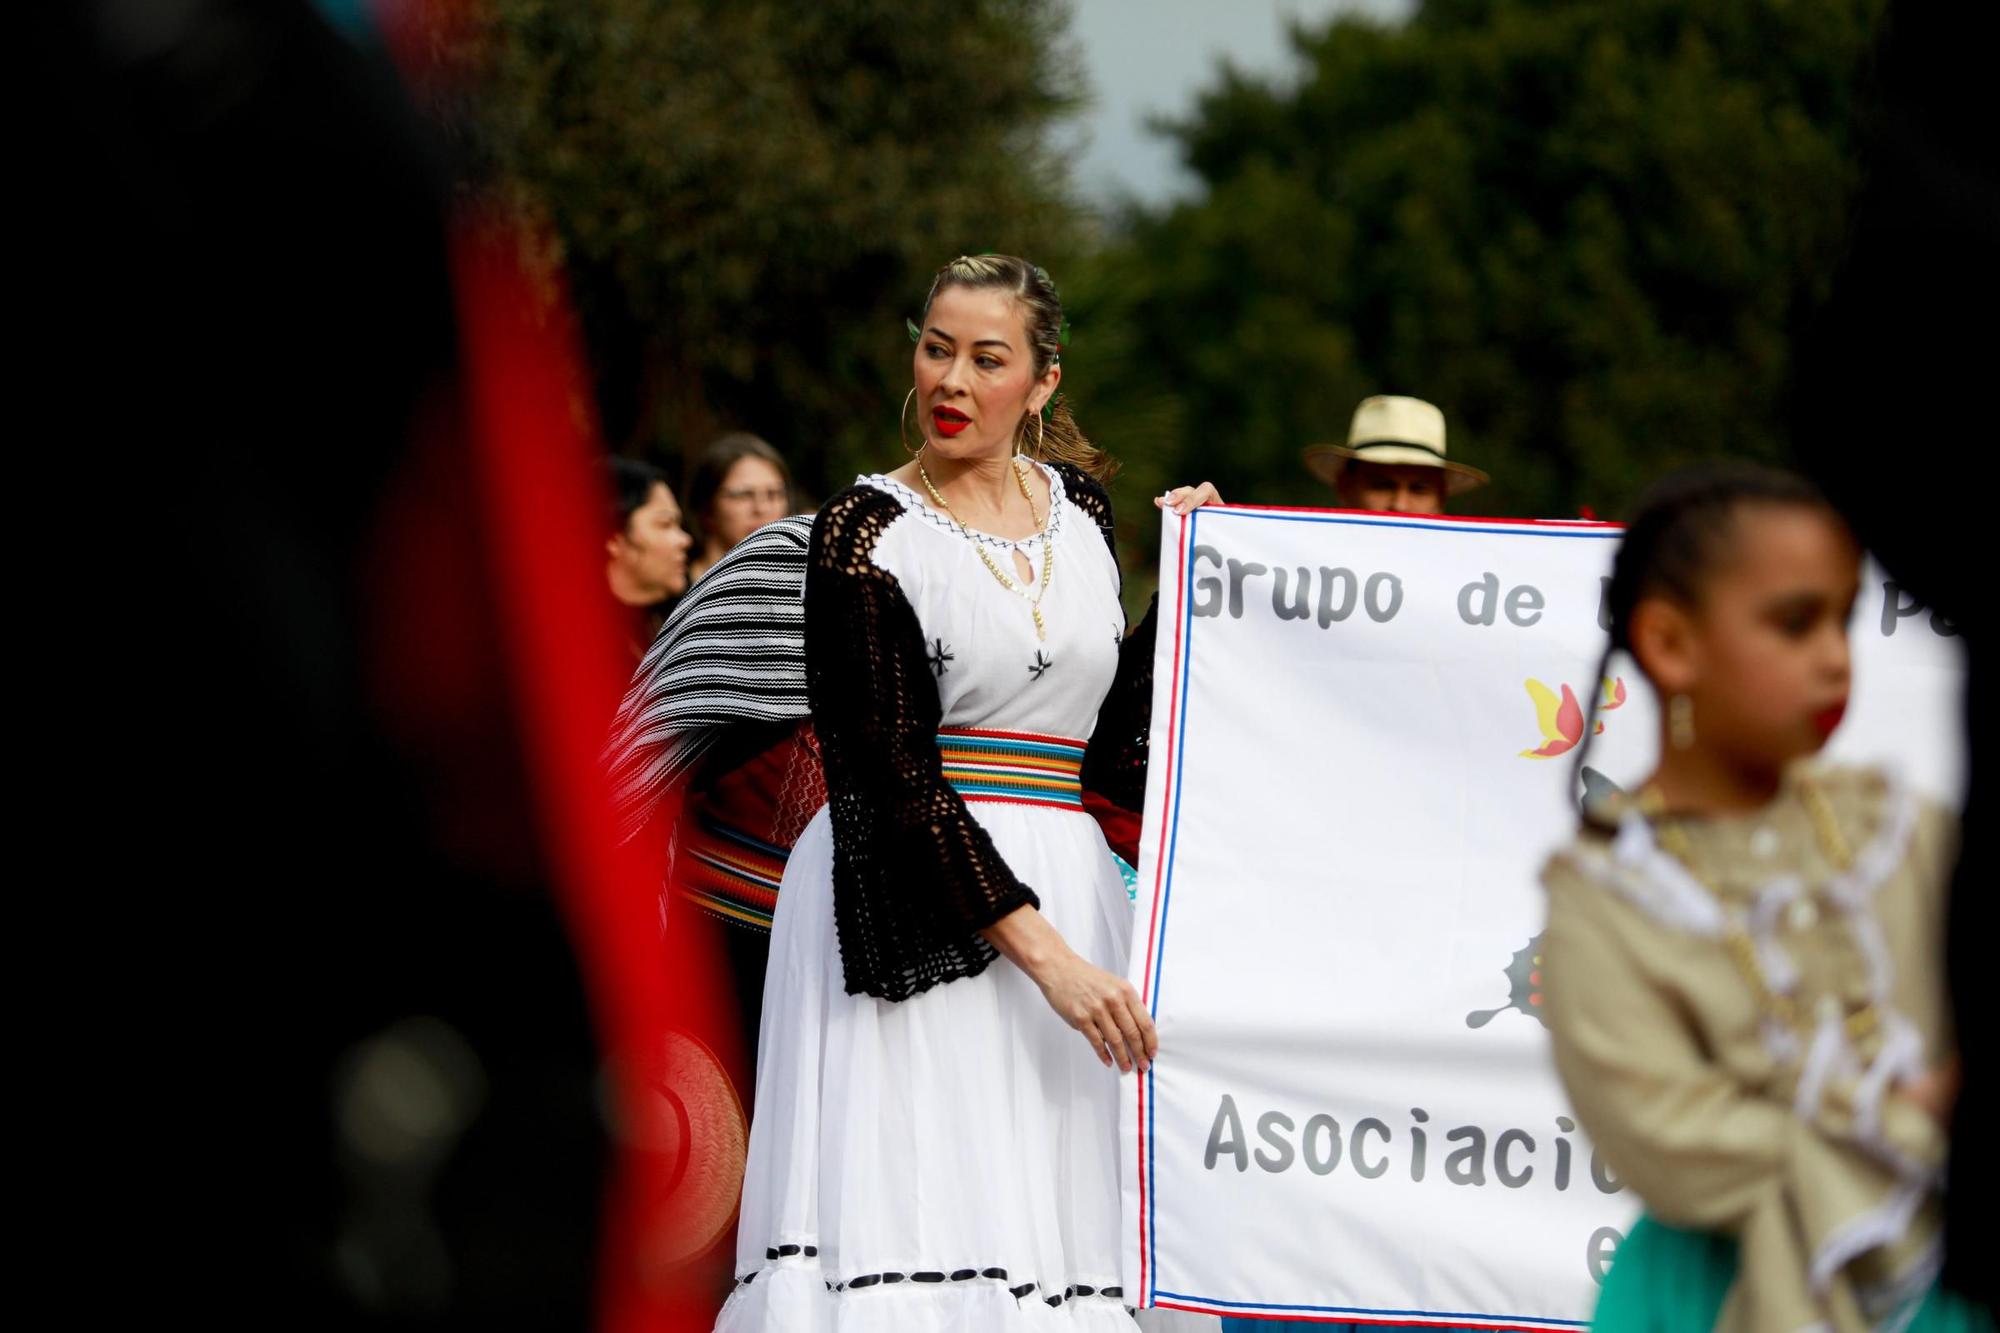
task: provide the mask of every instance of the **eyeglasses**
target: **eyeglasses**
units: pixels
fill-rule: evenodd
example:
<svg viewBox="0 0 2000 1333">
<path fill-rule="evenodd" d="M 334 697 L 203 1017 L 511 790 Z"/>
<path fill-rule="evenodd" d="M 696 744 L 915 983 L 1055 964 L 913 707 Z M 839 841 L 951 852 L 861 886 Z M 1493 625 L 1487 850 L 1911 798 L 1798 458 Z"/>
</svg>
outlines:
<svg viewBox="0 0 2000 1333">
<path fill-rule="evenodd" d="M 788 499 L 788 490 L 782 487 L 763 488 L 747 487 L 722 489 L 716 493 L 719 499 L 734 503 L 751 502 L 760 500 L 773 504 L 782 504 Z"/>
</svg>

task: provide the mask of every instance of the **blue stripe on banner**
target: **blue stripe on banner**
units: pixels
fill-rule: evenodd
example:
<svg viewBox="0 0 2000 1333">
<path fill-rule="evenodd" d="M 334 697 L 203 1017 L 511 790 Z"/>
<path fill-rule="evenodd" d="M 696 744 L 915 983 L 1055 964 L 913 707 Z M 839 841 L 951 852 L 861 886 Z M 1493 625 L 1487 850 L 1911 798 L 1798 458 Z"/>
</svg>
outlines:
<svg viewBox="0 0 2000 1333">
<path fill-rule="evenodd" d="M 1579 531 L 1553 527 L 1541 527 L 1527 524 L 1515 525 L 1481 526 L 1475 523 L 1421 523 L 1386 521 L 1331 515 L 1262 513 L 1239 511 L 1218 511 L 1217 517 L 1229 516 L 1246 519 L 1261 519 L 1270 521 L 1322 523 L 1373 527 L 1414 529 L 1435 532 L 1475 533 L 1486 535 L 1526 535 L 1597 540 L 1619 540 L 1625 535 L 1622 526 L 1613 525 L 1602 531 Z"/>
<path fill-rule="evenodd" d="M 1186 717 L 1189 667 L 1192 657 L 1192 601 L 1187 584 L 1193 573 L 1193 563 L 1183 555 L 1185 575 L 1180 593 L 1183 610 L 1182 657 L 1179 688 L 1174 801 L 1168 829 L 1167 847 L 1162 852 L 1168 859 L 1156 937 L 1150 1014 L 1157 1023 L 1167 917 L 1170 908 L 1181 799 L 1184 783 L 1180 779 L 1186 763 Z M 1155 1066 L 1147 1070 L 1148 1236 L 1147 1247 L 1153 1259 L 1147 1270 L 1153 1298 L 1157 1298 L 1158 1249 L 1157 1244 L 1158 1185 L 1157 1168 L 1157 1104 Z M 1189 515 L 1183 545 L 1184 554 L 1192 551 L 1202 512 L 1198 508 Z"/>
<path fill-rule="evenodd" d="M 1276 1311 L 1370 1318 L 1434 1319 L 1506 1324 L 1551 1330 L 1588 1329 L 1589 1321 L 1469 1312 L 1442 1312 L 1231 1302 L 1158 1289 L 1159 1255 L 1157 1241 L 1158 1188 L 1155 1066 L 1146 1072 L 1146 1178 L 1143 1187 L 1147 1201 L 1143 1263 L 1147 1274 L 1146 1302 L 1151 1305 L 1163 1298 L 1219 1316 L 1236 1311 Z M 1188 685 L 1193 654 L 1192 563 L 1186 559 L 1196 542 L 1196 527 L 1207 511 L 1199 508 L 1189 514 L 1181 547 L 1186 574 L 1180 582 L 1183 622 L 1178 711 L 1170 815 L 1160 855 L 1165 858 L 1149 1010 L 1157 1023 L 1163 974 L 1165 938 L 1175 867 L 1187 745 Z M 1615 540 L 1624 537 L 1622 526 L 1609 525 L 1603 530 L 1577 531 L 1523 524 L 1490 526 L 1384 521 L 1330 514 L 1290 514 L 1219 510 L 1212 517 L 1414 529 L 1426 531 Z"/>
<path fill-rule="evenodd" d="M 1556 1329 L 1588 1328 L 1588 1321 L 1474 1312 L 1442 1312 L 1354 1307 L 1340 1307 L 1217 1300 L 1168 1291 L 1156 1291 L 1156 1296 L 1193 1305 L 1204 1306 L 1207 1313 L 1226 1314 L 1237 1311 L 1275 1311 L 1367 1317 L 1486 1321 L 1529 1327 Z"/>
</svg>

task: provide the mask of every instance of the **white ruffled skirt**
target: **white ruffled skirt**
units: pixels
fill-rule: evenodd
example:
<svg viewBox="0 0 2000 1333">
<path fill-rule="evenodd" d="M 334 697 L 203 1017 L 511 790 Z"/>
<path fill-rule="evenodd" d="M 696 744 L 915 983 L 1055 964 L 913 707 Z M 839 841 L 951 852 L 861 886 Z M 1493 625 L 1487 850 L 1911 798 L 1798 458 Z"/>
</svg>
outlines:
<svg viewBox="0 0 2000 1333">
<path fill-rule="evenodd" d="M 1133 1330 L 1120 1282 L 1117 1102 L 1122 1082 L 1049 1007 L 1034 983 L 1007 960 L 897 1003 L 846 994 L 833 921 L 831 828 L 823 808 L 791 852 L 775 917 L 763 1006 L 755 1102 L 738 1242 L 737 1285 L 720 1316 L 717 1333 L 1011 1333 L 1028 1330 Z M 1133 913 L 1119 871 L 1094 821 L 1082 812 L 974 801 L 971 810 L 1070 946 L 1093 963 L 1123 974 Z"/>
</svg>

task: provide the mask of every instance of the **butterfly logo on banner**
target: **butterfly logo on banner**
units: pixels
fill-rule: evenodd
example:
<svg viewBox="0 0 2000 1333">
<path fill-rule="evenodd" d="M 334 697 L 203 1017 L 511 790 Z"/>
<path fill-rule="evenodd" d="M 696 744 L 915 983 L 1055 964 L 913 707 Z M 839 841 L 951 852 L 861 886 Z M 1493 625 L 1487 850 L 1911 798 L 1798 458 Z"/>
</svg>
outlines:
<svg viewBox="0 0 2000 1333">
<path fill-rule="evenodd" d="M 1521 752 L 1521 757 L 1540 759 L 1554 758 L 1569 751 L 1583 740 L 1586 716 L 1575 692 L 1566 682 L 1560 686 L 1560 697 L 1543 682 L 1530 678 L 1524 684 L 1535 707 L 1537 723 L 1543 738 L 1539 746 Z M 1622 677 L 1604 679 L 1600 685 L 1599 712 L 1606 713 L 1620 709 L 1629 697 Z M 1596 724 L 1593 734 L 1603 734 L 1605 724 L 1601 717 Z"/>
</svg>

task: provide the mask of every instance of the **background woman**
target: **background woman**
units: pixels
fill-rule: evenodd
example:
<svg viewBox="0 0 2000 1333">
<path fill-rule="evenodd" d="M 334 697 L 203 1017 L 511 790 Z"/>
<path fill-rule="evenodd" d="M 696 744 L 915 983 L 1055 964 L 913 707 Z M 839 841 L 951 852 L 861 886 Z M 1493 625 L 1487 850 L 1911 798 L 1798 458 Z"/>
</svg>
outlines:
<svg viewBox="0 0 2000 1333">
<path fill-rule="evenodd" d="M 690 536 L 683 526 L 682 511 L 664 474 L 645 462 L 615 457 L 605 460 L 603 468 L 608 487 L 606 519 L 606 580 L 611 595 L 624 609 L 633 661 L 641 659 L 676 600 L 688 588 Z"/>
<path fill-rule="evenodd" d="M 909 464 L 859 481 L 819 511 L 806 561 L 805 638 L 808 695 L 830 799 L 793 848 L 775 918 L 739 1244 L 739 1285 L 720 1317 L 722 1330 L 1131 1328 L 1119 1278 L 1116 1074 L 1146 1068 L 1156 1049 L 1151 1022 L 1122 973 L 1132 920 L 1126 892 L 1101 832 L 1080 804 L 1087 783 L 1129 808 L 1142 794 L 1152 635 L 1126 637 L 1103 476 L 1110 466 L 1059 403 L 1061 306 L 1045 273 L 1015 257 L 959 258 L 939 271 L 923 312 L 905 415 Z M 1215 497 L 1207 486 L 1168 497 L 1182 512 Z"/>
<path fill-rule="evenodd" d="M 749 433 L 731 433 L 715 439 L 703 451 L 690 475 L 685 492 L 697 549 L 690 563 L 691 577 L 697 581 L 718 559 L 757 529 L 791 513 L 793 500 L 789 471 L 779 451 L 758 436 Z"/>
</svg>

